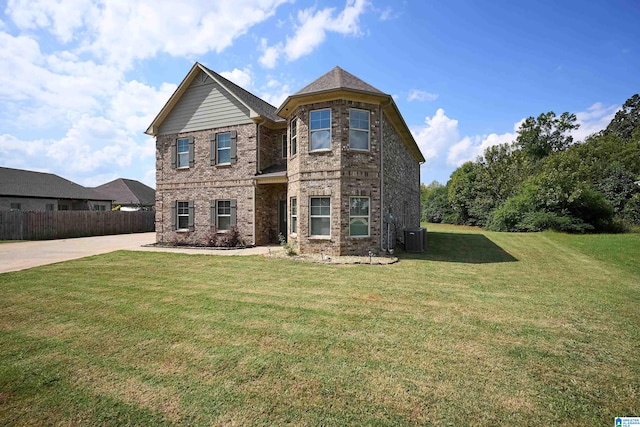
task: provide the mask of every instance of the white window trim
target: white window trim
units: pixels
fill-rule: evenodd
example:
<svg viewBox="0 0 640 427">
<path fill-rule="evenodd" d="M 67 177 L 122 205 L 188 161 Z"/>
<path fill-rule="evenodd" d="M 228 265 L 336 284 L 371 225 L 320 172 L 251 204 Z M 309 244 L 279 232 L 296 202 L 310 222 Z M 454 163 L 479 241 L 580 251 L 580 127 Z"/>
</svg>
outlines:
<svg viewBox="0 0 640 427">
<path fill-rule="evenodd" d="M 229 131 L 227 132 L 221 132 L 216 134 L 216 140 L 215 144 L 216 154 L 215 152 L 216 158 L 215 157 L 216 162 L 216 165 L 220 165 L 224 166 L 227 165 L 231 165 L 231 143 L 232 145 L 231 136 L 231 132 Z M 229 136 L 229 147 L 227 147 L 220 149 L 218 145 L 219 141 L 219 136 L 222 135 L 226 135 L 228 134 Z M 220 152 L 221 150 L 228 151 L 229 153 L 229 162 L 225 162 L 223 163 L 219 162 L 220 156 Z"/>
<path fill-rule="evenodd" d="M 175 224 L 177 233 L 178 232 L 184 232 L 189 231 L 189 202 L 187 201 L 177 201 L 176 204 L 176 224 Z M 187 219 L 187 224 L 186 228 L 180 228 L 180 217 L 186 217 Z M 180 205 L 182 204 L 186 205 L 186 214 L 181 214 L 180 211 Z"/>
<path fill-rule="evenodd" d="M 297 235 L 298 223 L 298 210 L 297 197 L 291 197 L 290 200 L 290 220 L 291 234 L 296 235 Z M 294 208 L 293 210 L 294 203 L 295 201 L 295 215 L 294 212 Z M 293 227 L 295 223 L 295 229 L 294 231 Z"/>
<path fill-rule="evenodd" d="M 225 199 L 221 200 L 216 200 L 215 210 L 216 214 L 215 216 L 216 226 L 216 231 L 219 233 L 226 233 L 233 227 L 231 224 L 231 199 Z M 219 211 L 219 204 L 222 202 L 228 202 L 229 204 L 229 213 L 227 214 L 220 214 Z M 229 228 L 227 229 L 220 229 L 219 224 L 219 219 L 222 217 L 228 217 L 229 219 Z"/>
<path fill-rule="evenodd" d="M 283 134 L 281 140 L 282 138 L 281 145 L 281 153 L 282 159 L 286 159 L 288 158 L 288 154 L 287 135 L 285 134 Z"/>
<path fill-rule="evenodd" d="M 297 118 L 293 118 L 291 122 L 290 128 L 291 138 L 291 146 L 290 148 L 292 157 L 296 155 L 298 151 L 297 138 Z"/>
<path fill-rule="evenodd" d="M 370 129 L 371 115 L 370 111 L 362 109 L 350 108 L 349 111 L 349 149 L 356 151 L 369 152 L 371 147 Z M 366 112 L 368 116 L 368 129 L 351 128 L 351 119 L 350 115 L 352 110 Z M 351 133 L 351 130 L 353 130 L 367 133 L 367 149 L 356 148 L 351 147 L 351 141 L 350 137 Z"/>
<path fill-rule="evenodd" d="M 367 238 L 371 237 L 371 198 L 367 196 L 353 196 L 349 198 L 349 236 L 352 238 Z M 366 216 L 362 215 L 351 215 L 351 200 L 355 198 L 362 199 L 369 199 L 368 208 L 368 213 Z M 352 218 L 367 218 L 367 235 L 351 235 L 350 223 Z"/>
<path fill-rule="evenodd" d="M 178 138 L 176 144 L 176 168 L 179 169 L 188 169 L 189 167 L 189 145 L 190 141 L 189 138 Z M 185 153 L 187 154 L 187 160 L 186 165 L 182 165 L 180 161 L 180 155 L 181 153 Z M 180 147 L 180 141 L 183 141 L 181 140 L 187 141 L 186 150 L 186 152 L 184 151 L 179 151 Z"/>
<path fill-rule="evenodd" d="M 331 145 L 332 145 L 331 141 L 332 137 L 331 124 L 331 117 L 332 113 L 331 108 L 322 108 L 324 109 L 311 110 L 309 113 L 309 152 L 317 153 L 318 152 L 326 152 L 331 151 Z M 311 114 L 315 112 L 320 112 L 323 111 L 329 111 L 329 127 L 327 128 L 311 129 Z M 312 136 L 314 132 L 328 131 L 329 131 L 329 148 L 312 149 Z"/>
<path fill-rule="evenodd" d="M 331 217 L 332 213 L 331 204 L 331 196 L 310 196 L 309 199 L 309 237 L 312 239 L 331 239 Z M 311 199 L 322 199 L 325 198 L 329 199 L 329 215 L 312 215 L 311 210 Z M 312 226 L 311 226 L 313 218 L 329 218 L 329 235 L 316 235 L 312 234 Z"/>
</svg>

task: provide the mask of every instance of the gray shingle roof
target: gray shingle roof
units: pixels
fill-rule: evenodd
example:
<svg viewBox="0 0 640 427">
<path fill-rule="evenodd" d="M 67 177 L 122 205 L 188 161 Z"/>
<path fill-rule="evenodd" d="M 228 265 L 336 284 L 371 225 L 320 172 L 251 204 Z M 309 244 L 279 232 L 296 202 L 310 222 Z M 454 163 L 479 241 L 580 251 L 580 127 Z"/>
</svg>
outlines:
<svg viewBox="0 0 640 427">
<path fill-rule="evenodd" d="M 112 200 L 102 195 L 98 194 L 92 189 L 80 185 L 56 175 L 55 174 L 0 167 L 0 195 L 5 196 L 35 197 L 40 198 L 70 199 L 89 200 Z"/>
<path fill-rule="evenodd" d="M 260 115 L 274 122 L 281 122 L 285 120 L 275 114 L 277 108 L 227 79 L 212 70 L 201 64 L 200 65 L 201 67 L 217 79 L 230 91 L 254 111 Z"/>
<path fill-rule="evenodd" d="M 341 89 L 348 89 L 363 92 L 368 92 L 381 95 L 385 95 L 383 92 L 337 66 L 317 79 L 294 94 L 293 96 L 309 94 Z"/>
<path fill-rule="evenodd" d="M 95 191 L 114 201 L 115 204 L 126 205 L 130 205 L 151 206 L 155 205 L 155 190 L 147 185 L 135 180 L 120 178 L 97 187 L 95 187 Z"/>
</svg>

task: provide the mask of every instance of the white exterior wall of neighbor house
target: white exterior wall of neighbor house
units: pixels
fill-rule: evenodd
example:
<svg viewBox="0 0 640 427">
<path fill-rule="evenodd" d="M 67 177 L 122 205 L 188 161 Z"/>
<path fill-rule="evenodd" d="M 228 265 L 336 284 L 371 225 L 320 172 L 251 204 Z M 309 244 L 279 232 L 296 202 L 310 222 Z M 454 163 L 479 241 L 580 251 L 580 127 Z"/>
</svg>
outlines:
<svg viewBox="0 0 640 427">
<path fill-rule="evenodd" d="M 404 228 L 420 227 L 420 165 L 404 143 L 396 130 L 384 114 L 383 117 L 383 179 L 384 203 L 382 239 L 382 249 L 387 249 L 388 238 L 387 233 L 387 214 L 390 210 L 393 217 L 391 224 L 391 249 L 396 239 L 404 242 Z"/>
</svg>

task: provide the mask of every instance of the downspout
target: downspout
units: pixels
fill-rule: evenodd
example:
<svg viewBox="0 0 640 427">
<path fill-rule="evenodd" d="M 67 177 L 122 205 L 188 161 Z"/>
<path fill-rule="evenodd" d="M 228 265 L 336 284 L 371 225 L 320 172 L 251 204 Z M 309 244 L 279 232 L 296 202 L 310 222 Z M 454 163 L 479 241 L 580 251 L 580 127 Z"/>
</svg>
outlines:
<svg viewBox="0 0 640 427">
<path fill-rule="evenodd" d="M 261 121 L 257 123 L 256 130 L 256 176 L 260 171 L 260 138 L 261 134 L 260 129 L 262 124 L 264 123 L 264 118 Z M 256 198 L 257 197 L 256 192 L 257 182 L 254 178 L 253 183 L 253 222 L 253 233 L 254 239 L 253 244 L 255 245 L 257 244 L 256 225 L 256 205 L 257 207 Z"/>
<path fill-rule="evenodd" d="M 381 192 L 380 211 L 380 247 L 383 252 L 385 250 L 384 243 L 384 217 L 385 219 L 384 211 L 385 213 L 384 204 L 384 149 L 383 145 L 384 137 L 384 109 L 390 105 L 391 101 L 390 100 L 384 105 L 380 104 L 380 156 L 381 160 L 380 177 L 381 184 L 380 185 Z"/>
</svg>

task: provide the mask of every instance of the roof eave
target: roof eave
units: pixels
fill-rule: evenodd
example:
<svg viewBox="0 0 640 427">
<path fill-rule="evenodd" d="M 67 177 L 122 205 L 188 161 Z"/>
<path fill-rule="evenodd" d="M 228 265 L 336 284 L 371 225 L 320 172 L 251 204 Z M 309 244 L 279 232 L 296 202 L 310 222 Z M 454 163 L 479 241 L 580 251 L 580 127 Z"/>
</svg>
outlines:
<svg viewBox="0 0 640 427">
<path fill-rule="evenodd" d="M 391 96 L 386 94 L 347 88 L 339 88 L 335 89 L 329 89 L 315 92 L 290 95 L 276 111 L 276 115 L 286 119 L 292 111 L 300 105 L 317 102 L 328 101 L 339 99 L 350 99 L 379 104 L 391 98 Z"/>
<path fill-rule="evenodd" d="M 392 97 L 389 102 L 383 109 L 384 114 L 385 113 L 396 130 L 400 135 L 416 160 L 420 163 L 424 163 L 425 159 L 419 147 L 400 112 Z"/>
</svg>

